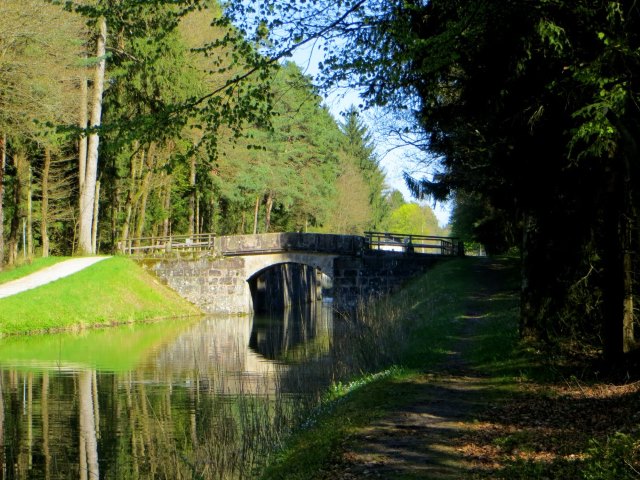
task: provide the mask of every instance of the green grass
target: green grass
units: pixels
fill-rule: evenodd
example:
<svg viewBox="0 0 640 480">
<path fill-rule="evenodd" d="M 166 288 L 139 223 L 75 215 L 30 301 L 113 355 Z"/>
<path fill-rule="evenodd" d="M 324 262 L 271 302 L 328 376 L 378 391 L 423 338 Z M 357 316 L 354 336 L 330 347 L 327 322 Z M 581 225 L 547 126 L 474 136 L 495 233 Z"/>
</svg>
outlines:
<svg viewBox="0 0 640 480">
<path fill-rule="evenodd" d="M 141 321 L 161 318 L 200 314 L 199 310 L 162 284 L 130 259 L 115 257 L 100 262 L 75 274 L 35 289 L 9 297 L 0 300 L 0 335 L 44 332 Z"/>
<path fill-rule="evenodd" d="M 0 272 L 0 284 L 8 282 L 28 275 L 37 271 L 53 265 L 62 261 L 69 259 L 69 257 L 48 257 L 44 258 L 38 258 L 13 267 L 4 267 L 8 268 Z"/>
<path fill-rule="evenodd" d="M 377 374 L 363 377 L 352 384 L 335 386 L 328 394 L 327 398 L 308 420 L 303 429 L 296 433 L 289 444 L 264 471 L 261 478 L 266 479 L 308 480 L 316 478 L 328 478 L 326 469 L 335 460 L 341 444 L 358 428 L 366 425 L 378 418 L 391 407 L 407 403 L 417 394 L 415 386 L 411 381 L 412 373 L 402 369 L 391 369 Z"/>
<path fill-rule="evenodd" d="M 305 426 L 293 436 L 285 449 L 278 453 L 262 474 L 262 480 L 285 479 L 289 480 L 323 478 L 328 478 L 326 469 L 337 462 L 341 446 L 351 434 L 388 412 L 410 404 L 420 395 L 423 388 L 424 372 L 435 366 L 447 356 L 462 332 L 469 307 L 473 307 L 475 299 L 470 298 L 471 293 L 482 288 L 481 281 L 474 273 L 474 266 L 478 259 L 464 258 L 444 262 L 422 277 L 412 282 L 398 294 L 390 298 L 391 309 L 401 310 L 410 332 L 404 345 L 397 364 L 375 373 L 363 376 L 346 385 L 338 384 L 333 386 L 320 406 L 313 414 Z M 505 309 L 495 314 L 513 322 L 513 298 L 503 304 L 496 301 L 496 309 Z M 505 260 L 505 269 L 509 271 L 509 262 Z M 510 338 L 515 338 L 513 334 L 509 333 Z"/>
</svg>

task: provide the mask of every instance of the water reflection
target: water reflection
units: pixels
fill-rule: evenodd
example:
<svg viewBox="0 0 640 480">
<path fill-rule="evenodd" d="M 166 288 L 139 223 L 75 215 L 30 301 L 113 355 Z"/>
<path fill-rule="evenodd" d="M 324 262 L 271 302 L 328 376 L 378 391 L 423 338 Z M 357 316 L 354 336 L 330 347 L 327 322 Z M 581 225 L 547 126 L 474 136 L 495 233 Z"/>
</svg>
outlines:
<svg viewBox="0 0 640 480">
<path fill-rule="evenodd" d="M 248 346 L 263 356 L 271 360 L 290 362 L 297 362 L 310 359 L 328 353 L 330 343 L 332 313 L 331 309 L 322 307 L 321 303 L 310 303 L 294 308 L 289 308 L 280 316 L 263 316 L 255 318 Z"/>
<path fill-rule="evenodd" d="M 332 319 L 329 310 L 318 307 L 303 312 L 289 311 L 283 318 L 209 317 L 195 324 L 191 321 L 175 321 L 92 331 L 76 335 L 58 335 L 0 340 L 0 478 L 38 479 L 213 478 L 250 478 L 252 471 L 281 440 L 311 394 L 326 384 L 331 374 L 326 367 L 331 358 Z"/>
</svg>

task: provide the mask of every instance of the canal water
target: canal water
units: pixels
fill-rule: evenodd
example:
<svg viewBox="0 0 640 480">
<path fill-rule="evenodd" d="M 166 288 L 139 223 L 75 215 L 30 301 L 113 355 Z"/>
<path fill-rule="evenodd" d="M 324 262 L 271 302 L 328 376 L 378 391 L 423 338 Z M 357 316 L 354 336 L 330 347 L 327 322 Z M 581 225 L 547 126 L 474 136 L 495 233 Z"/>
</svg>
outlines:
<svg viewBox="0 0 640 480">
<path fill-rule="evenodd" d="M 339 379 L 346 360 L 335 349 L 341 334 L 331 308 L 318 304 L 273 317 L 229 316 L 186 320 L 182 319 L 62 334 L 0 339 L 0 479 L 126 479 L 185 478 L 220 479 L 251 478 L 269 453 L 280 444 L 293 425 L 297 425 L 332 380 Z"/>
</svg>

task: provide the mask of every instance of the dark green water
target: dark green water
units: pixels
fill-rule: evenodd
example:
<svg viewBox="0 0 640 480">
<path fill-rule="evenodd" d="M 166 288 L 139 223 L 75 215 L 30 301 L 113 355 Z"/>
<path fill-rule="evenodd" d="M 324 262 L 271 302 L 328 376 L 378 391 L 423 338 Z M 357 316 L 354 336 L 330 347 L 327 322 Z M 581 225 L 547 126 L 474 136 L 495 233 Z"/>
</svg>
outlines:
<svg viewBox="0 0 640 480">
<path fill-rule="evenodd" d="M 144 325 L 128 326 L 66 334 L 0 339 L 0 479 L 41 479 L 110 479 L 251 478 L 266 458 L 335 375 L 333 346 L 335 335 L 331 310 L 320 305 L 274 318 L 231 317 L 209 317 L 202 320 L 174 320 Z"/>
</svg>

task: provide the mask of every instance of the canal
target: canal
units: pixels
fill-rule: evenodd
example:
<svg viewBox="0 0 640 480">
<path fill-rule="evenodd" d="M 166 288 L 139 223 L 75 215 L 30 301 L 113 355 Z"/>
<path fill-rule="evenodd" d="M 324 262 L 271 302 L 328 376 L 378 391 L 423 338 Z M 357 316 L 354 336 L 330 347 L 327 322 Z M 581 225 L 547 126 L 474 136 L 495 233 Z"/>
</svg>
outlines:
<svg viewBox="0 0 640 480">
<path fill-rule="evenodd" d="M 256 470 L 317 401 L 330 382 L 348 374 L 348 349 L 341 345 L 343 323 L 331 309 L 320 303 L 273 317 L 232 316 L 174 320 L 69 333 L 0 339 L 0 473 L 2 479 L 123 479 L 188 478 L 221 479 L 254 478 Z"/>
</svg>

